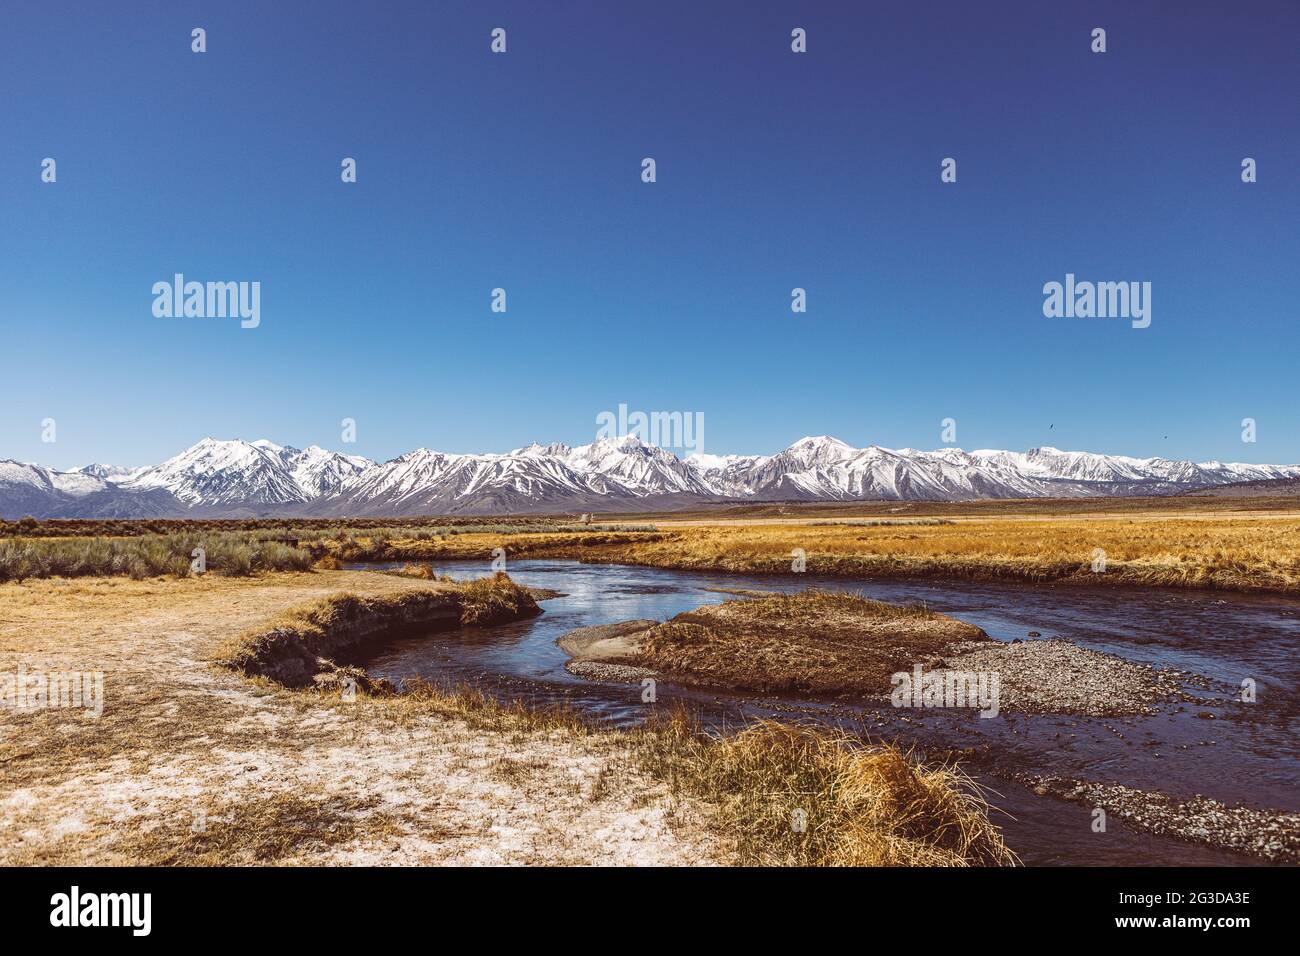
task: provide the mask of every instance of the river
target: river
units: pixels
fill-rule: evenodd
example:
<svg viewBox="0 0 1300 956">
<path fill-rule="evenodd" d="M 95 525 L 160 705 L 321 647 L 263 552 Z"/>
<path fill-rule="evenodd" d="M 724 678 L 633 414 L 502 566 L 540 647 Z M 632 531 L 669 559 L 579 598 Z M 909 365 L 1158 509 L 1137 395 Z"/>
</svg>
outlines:
<svg viewBox="0 0 1300 956">
<path fill-rule="evenodd" d="M 441 684 L 471 683 L 498 697 L 570 705 L 598 718 L 624 727 L 645 719 L 651 707 L 685 701 L 715 726 L 737 726 L 753 716 L 800 717 L 838 722 L 941 759 L 955 754 L 988 793 L 1008 843 L 1027 864 L 1122 865 L 1250 864 L 1250 857 L 1133 830 L 1112 818 L 1105 833 L 1093 833 L 1090 808 L 1036 794 L 1007 777 L 1014 773 L 1044 774 L 1113 783 L 1185 797 L 1199 793 L 1230 804 L 1300 811 L 1300 752 L 1300 601 L 1287 598 L 1178 590 L 909 581 L 854 581 L 810 575 L 758 576 L 707 573 L 553 560 L 512 561 L 508 572 L 518 583 L 562 592 L 564 596 L 546 601 L 540 617 L 493 628 L 471 628 L 401 640 L 367 663 L 370 674 L 397 682 L 416 675 Z M 1151 717 L 1109 718 L 1004 715 L 987 721 L 966 712 L 895 710 L 886 704 L 730 695 L 658 683 L 656 705 L 643 704 L 640 685 L 592 683 L 569 674 L 555 639 L 573 628 L 637 618 L 663 620 L 701 605 L 735 598 L 712 588 L 795 591 L 813 585 L 892 602 L 916 601 L 979 626 L 997 640 L 1027 639 L 1031 631 L 1137 661 L 1199 674 L 1210 680 L 1212 705 L 1170 705 Z M 487 573 L 485 562 L 433 562 L 433 570 L 464 579 Z M 1249 705 L 1235 701 L 1244 678 L 1255 681 L 1257 701 Z"/>
</svg>

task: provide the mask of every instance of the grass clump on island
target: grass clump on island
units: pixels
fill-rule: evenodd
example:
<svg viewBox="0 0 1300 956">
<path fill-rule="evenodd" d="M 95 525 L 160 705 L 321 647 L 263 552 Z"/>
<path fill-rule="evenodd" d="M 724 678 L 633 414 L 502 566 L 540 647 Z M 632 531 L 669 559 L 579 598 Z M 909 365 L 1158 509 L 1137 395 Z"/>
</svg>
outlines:
<svg viewBox="0 0 1300 956">
<path fill-rule="evenodd" d="M 980 628 L 916 604 L 896 605 L 848 594 L 811 589 L 794 594 L 780 594 L 708 605 L 682 614 L 648 629 L 581 648 L 568 635 L 560 644 L 578 660 L 595 659 L 639 667 L 681 683 L 765 693 L 793 693 L 811 695 L 877 695 L 889 691 L 891 674 L 912 669 L 915 664 L 932 665 L 950 654 L 992 641 Z"/>
<path fill-rule="evenodd" d="M 935 694 L 946 694 L 960 713 L 968 707 L 988 718 L 1004 710 L 1022 713 L 1130 716 L 1156 713 L 1165 703 L 1199 701 L 1192 691 L 1200 678 L 1093 650 L 1059 638 L 1004 642 L 992 639 L 979 627 L 917 605 L 894 605 L 849 594 L 811 589 L 794 594 L 764 594 L 687 611 L 667 621 L 635 620 L 575 629 L 561 636 L 556 644 L 572 657 L 566 668 L 578 676 L 616 682 L 658 677 L 680 684 L 753 693 L 882 700 L 902 690 L 905 697 L 933 692 L 914 682 L 922 677 Z"/>
</svg>

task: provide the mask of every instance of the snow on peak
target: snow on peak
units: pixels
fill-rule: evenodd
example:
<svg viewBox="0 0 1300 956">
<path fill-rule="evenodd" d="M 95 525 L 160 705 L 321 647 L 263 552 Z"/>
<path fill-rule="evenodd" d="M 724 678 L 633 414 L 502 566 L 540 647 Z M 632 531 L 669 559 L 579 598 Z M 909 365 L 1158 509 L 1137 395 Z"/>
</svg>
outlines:
<svg viewBox="0 0 1300 956">
<path fill-rule="evenodd" d="M 111 483 L 119 483 L 125 481 L 146 470 L 148 466 L 138 467 L 123 467 L 100 463 L 91 463 L 75 470 L 80 473 L 99 478 Z"/>
<path fill-rule="evenodd" d="M 131 470 L 94 463 L 69 473 L 0 459 L 0 507 L 30 513 L 30 501 L 49 500 L 52 510 L 98 491 L 165 489 L 186 505 L 205 508 L 322 504 L 316 513 L 446 513 L 465 508 L 500 512 L 527 510 L 537 505 L 586 506 L 595 498 L 643 498 L 660 495 L 767 500 L 959 500 L 971 498 L 1166 494 L 1235 482 L 1300 477 L 1300 465 L 1263 465 L 1147 459 L 1063 451 L 1046 445 L 1023 452 L 978 449 L 968 453 L 949 445 L 934 451 L 851 446 L 831 436 L 806 436 L 773 456 L 722 455 L 696 452 L 682 458 L 633 434 L 599 439 L 584 446 L 533 443 L 506 454 L 449 454 L 422 447 L 384 463 L 311 445 L 301 450 L 268 441 L 206 438 L 159 465 Z"/>
<path fill-rule="evenodd" d="M 828 464 L 851 457 L 861 451 L 836 438 L 824 436 L 806 436 L 785 449 L 779 456 L 796 462 L 805 467 Z"/>
<path fill-rule="evenodd" d="M 557 442 L 544 445 L 537 442 L 533 442 L 528 445 L 510 452 L 510 456 L 536 457 L 551 456 L 564 458 L 573 450 L 566 444 Z"/>
<path fill-rule="evenodd" d="M 701 453 L 697 452 L 687 456 L 684 460 L 690 466 L 702 472 L 708 472 L 721 471 L 738 461 L 744 460 L 743 456 L 737 455 L 721 455 Z"/>
<path fill-rule="evenodd" d="M 805 436 L 792 444 L 795 446 L 799 446 L 811 444 L 816 445 L 834 444 L 849 447 L 845 442 L 833 436 L 825 435 L 818 436 Z"/>
<path fill-rule="evenodd" d="M 164 488 L 186 504 L 227 504 L 244 501 L 262 504 L 279 504 L 306 500 L 305 494 L 297 485 L 280 453 L 243 440 L 220 440 L 209 437 L 159 465 L 145 470 L 122 484 L 125 488 Z"/>
</svg>

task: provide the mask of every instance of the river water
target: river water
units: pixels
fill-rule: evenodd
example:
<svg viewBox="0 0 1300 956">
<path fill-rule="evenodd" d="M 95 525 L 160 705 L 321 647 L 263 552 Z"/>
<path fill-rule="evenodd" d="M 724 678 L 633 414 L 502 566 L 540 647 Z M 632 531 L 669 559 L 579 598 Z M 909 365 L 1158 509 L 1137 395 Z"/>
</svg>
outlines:
<svg viewBox="0 0 1300 956">
<path fill-rule="evenodd" d="M 1300 600 L 1179 590 L 910 581 L 853 581 L 809 575 L 747 576 L 549 560 L 512 561 L 508 572 L 517 583 L 560 591 L 564 596 L 543 602 L 545 612 L 537 618 L 492 628 L 469 628 L 399 641 L 366 664 L 370 674 L 399 682 L 415 675 L 440 684 L 473 684 L 496 696 L 541 704 L 563 702 L 616 725 L 643 721 L 653 706 L 686 702 L 713 725 L 738 726 L 754 716 L 819 719 L 845 724 L 868 735 L 899 742 L 937 760 L 956 755 L 988 794 L 1008 843 L 1027 864 L 1126 865 L 1249 864 L 1249 857 L 1131 830 L 1112 817 L 1105 833 L 1093 833 L 1091 808 L 1039 795 L 1007 778 L 1010 773 L 1045 774 L 1114 783 L 1186 797 L 1198 792 L 1226 803 L 1296 811 L 1300 805 Z M 658 683 L 656 705 L 643 704 L 641 685 L 592 683 L 569 674 L 555 639 L 573 628 L 639 618 L 662 620 L 702 605 L 735 598 L 712 588 L 796 591 L 813 585 L 892 602 L 916 601 L 979 626 L 997 640 L 1025 639 L 1033 631 L 1140 662 L 1191 672 L 1209 679 L 1211 690 L 1191 689 L 1211 705 L 1171 705 L 1151 717 L 1105 718 L 1003 715 L 986 721 L 965 710 L 896 710 L 887 704 L 731 695 Z M 464 579 L 487 573 L 484 562 L 433 562 L 434 570 Z M 1239 703 L 1241 681 L 1255 681 L 1257 702 Z"/>
</svg>

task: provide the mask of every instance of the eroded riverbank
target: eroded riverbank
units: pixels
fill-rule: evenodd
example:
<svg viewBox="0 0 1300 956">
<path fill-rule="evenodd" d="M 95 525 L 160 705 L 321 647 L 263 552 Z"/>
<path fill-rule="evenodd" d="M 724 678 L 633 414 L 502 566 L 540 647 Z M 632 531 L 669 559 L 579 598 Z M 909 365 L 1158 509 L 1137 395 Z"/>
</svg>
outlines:
<svg viewBox="0 0 1300 956">
<path fill-rule="evenodd" d="M 484 635 L 443 634 L 436 641 L 403 643 L 370 663 L 370 672 L 397 679 L 419 673 L 436 679 L 470 680 L 503 696 L 543 703 L 561 701 L 618 723 L 636 724 L 650 711 L 639 685 L 608 686 L 581 679 L 564 669 L 568 656 L 554 641 L 576 627 L 637 618 L 660 621 L 687 610 L 732 597 L 720 590 L 795 590 L 808 584 L 863 592 L 879 600 L 918 601 L 980 627 L 999 641 L 1055 636 L 1132 661 L 1204 676 L 1211 686 L 1193 688 L 1212 702 L 1202 706 L 1175 703 L 1152 714 L 1112 717 L 1007 714 L 998 722 L 943 713 L 846 706 L 843 701 L 728 694 L 660 683 L 657 706 L 680 701 L 697 707 L 714 722 L 735 726 L 757 715 L 827 720 L 913 747 L 934 758 L 959 757 L 1004 798 L 994 801 L 1017 818 L 1004 821 L 1010 843 L 1027 863 L 1249 862 L 1249 858 L 1134 830 L 1116 821 L 1105 835 L 1092 832 L 1089 812 L 1018 785 L 1013 775 L 1056 776 L 1110 783 L 1189 799 L 1199 793 L 1228 804 L 1296 811 L 1295 695 L 1300 603 L 1281 599 L 1184 592 L 1145 591 L 1119 603 L 1112 591 L 939 583 L 847 582 L 802 576 L 774 579 L 546 561 L 511 563 L 511 574 L 522 583 L 564 591 L 538 619 Z M 1255 679 L 1260 695 L 1250 707 L 1237 700 L 1241 679 Z M 448 562 L 436 570 L 467 576 L 481 574 L 483 565 Z"/>
<path fill-rule="evenodd" d="M 473 700 L 374 698 L 350 702 L 340 693 L 296 690 L 211 665 L 208 661 L 231 636 L 339 592 L 393 599 L 430 585 L 389 575 L 331 571 L 238 578 L 40 580 L 0 586 L 0 673 L 103 672 L 102 714 L 64 707 L 0 708 L 0 863 L 7 865 L 444 865 L 505 864 L 706 865 L 724 859 L 716 837 L 703 821 L 696 802 L 678 796 L 639 766 L 618 734 L 588 733 L 576 724 L 566 733 L 513 714 L 473 708 Z"/>
</svg>

